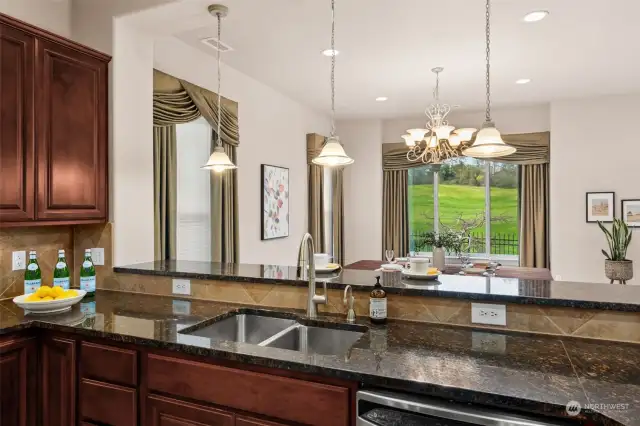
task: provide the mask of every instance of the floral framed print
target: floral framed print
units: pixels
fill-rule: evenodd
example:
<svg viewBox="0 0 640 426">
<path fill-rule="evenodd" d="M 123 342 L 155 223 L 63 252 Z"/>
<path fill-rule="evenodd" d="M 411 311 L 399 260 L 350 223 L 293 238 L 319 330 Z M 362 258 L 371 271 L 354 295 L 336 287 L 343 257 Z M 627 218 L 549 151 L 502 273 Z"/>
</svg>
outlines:
<svg viewBox="0 0 640 426">
<path fill-rule="evenodd" d="M 613 222 L 615 215 L 615 196 L 614 192 L 588 192 L 586 195 L 586 223 L 605 222 Z"/>
<path fill-rule="evenodd" d="M 289 237 L 289 169 L 271 165 L 261 164 L 261 205 L 262 209 L 261 228 L 261 240 L 268 240 Z"/>
<path fill-rule="evenodd" d="M 621 201 L 622 216 L 622 220 L 630 227 L 636 228 L 640 228 L 640 199 L 627 199 Z"/>
</svg>

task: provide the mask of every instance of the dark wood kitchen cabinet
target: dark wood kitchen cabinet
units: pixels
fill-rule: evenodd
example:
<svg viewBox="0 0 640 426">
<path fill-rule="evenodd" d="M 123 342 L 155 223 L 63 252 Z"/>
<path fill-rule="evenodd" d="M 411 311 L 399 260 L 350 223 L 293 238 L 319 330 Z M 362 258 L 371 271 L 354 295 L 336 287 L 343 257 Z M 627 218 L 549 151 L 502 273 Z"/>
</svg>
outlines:
<svg viewBox="0 0 640 426">
<path fill-rule="evenodd" d="M 17 337 L 0 340 L 0 426 L 35 426 L 37 422 L 38 405 L 37 390 L 37 341 L 35 337 Z"/>
<path fill-rule="evenodd" d="M 43 336 L 41 346 L 41 381 L 40 385 L 42 394 L 42 426 L 67 426 L 76 424 L 76 342 L 71 339 L 53 336 Z"/>
<path fill-rule="evenodd" d="M 269 421 L 253 418 L 242 416 L 237 416 L 235 425 L 238 426 L 287 426 L 282 423 L 276 423 Z"/>
<path fill-rule="evenodd" d="M 234 417 L 233 413 L 201 405 L 155 395 L 147 396 L 146 405 L 147 412 L 146 417 L 147 422 L 145 426 L 193 426 L 197 425 L 216 426 L 234 426 Z"/>
<path fill-rule="evenodd" d="M 0 183 L 0 226 L 48 225 L 104 222 L 108 217 L 108 114 L 108 56 L 0 13 Z"/>
</svg>

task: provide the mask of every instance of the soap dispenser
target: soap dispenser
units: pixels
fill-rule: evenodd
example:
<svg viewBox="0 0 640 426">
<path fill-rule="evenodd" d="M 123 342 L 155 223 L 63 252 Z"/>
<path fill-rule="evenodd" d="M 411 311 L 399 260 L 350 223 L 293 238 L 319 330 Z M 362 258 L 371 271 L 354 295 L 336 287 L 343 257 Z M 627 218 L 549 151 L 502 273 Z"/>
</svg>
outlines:
<svg viewBox="0 0 640 426">
<path fill-rule="evenodd" d="M 373 289 L 370 294 L 370 307 L 369 311 L 370 321 L 375 324 L 382 324 L 386 323 L 387 319 L 387 296 L 380 282 L 380 276 L 376 276 L 376 283 Z"/>
</svg>

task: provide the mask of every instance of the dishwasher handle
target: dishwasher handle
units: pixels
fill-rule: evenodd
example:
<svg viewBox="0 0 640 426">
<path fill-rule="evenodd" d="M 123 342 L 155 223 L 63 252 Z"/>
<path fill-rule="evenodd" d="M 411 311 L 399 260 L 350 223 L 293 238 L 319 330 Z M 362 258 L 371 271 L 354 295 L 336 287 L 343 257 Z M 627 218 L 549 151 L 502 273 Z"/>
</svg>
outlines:
<svg viewBox="0 0 640 426">
<path fill-rule="evenodd" d="M 422 415 L 437 419 L 445 419 L 457 422 L 464 422 L 482 426 L 563 426 L 569 423 L 544 419 L 544 421 L 501 412 L 497 409 L 490 409 L 482 407 L 472 407 L 460 405 L 453 403 L 445 403 L 425 397 L 395 393 L 387 391 L 364 391 L 357 391 L 357 406 L 360 407 L 360 401 L 366 401 L 380 406 L 392 408 L 396 410 L 417 415 Z M 378 426 L 359 416 L 357 420 L 357 426 Z"/>
</svg>

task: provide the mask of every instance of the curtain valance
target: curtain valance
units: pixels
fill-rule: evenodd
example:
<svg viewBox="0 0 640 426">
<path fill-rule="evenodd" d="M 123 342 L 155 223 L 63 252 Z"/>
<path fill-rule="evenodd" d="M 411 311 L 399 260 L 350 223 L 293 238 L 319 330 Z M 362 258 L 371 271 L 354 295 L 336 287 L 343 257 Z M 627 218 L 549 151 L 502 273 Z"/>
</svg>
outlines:
<svg viewBox="0 0 640 426">
<path fill-rule="evenodd" d="M 514 154 L 496 159 L 496 161 L 514 164 L 544 164 L 549 163 L 550 155 L 550 132 L 533 133 L 502 135 L 503 140 L 509 144 L 517 148 L 517 150 Z M 410 162 L 407 158 L 408 147 L 403 143 L 386 143 L 382 145 L 382 167 L 385 171 L 409 169 L 415 167 L 425 166 L 423 162 Z"/>
<path fill-rule="evenodd" d="M 325 137 L 321 135 L 313 133 L 307 135 L 307 163 L 312 165 L 312 160 L 319 155 L 322 149 L 325 139 Z"/>
<path fill-rule="evenodd" d="M 164 126 L 189 122 L 203 116 L 213 129 L 217 129 L 217 94 L 203 88 L 154 69 L 153 109 L 154 126 Z M 238 115 L 237 103 L 225 98 L 221 98 L 221 138 L 223 142 L 233 146 L 238 146 L 239 142 Z"/>
</svg>

